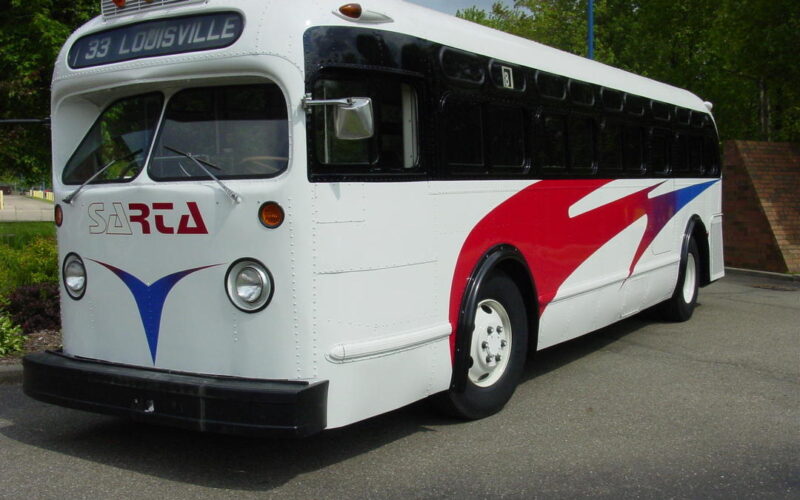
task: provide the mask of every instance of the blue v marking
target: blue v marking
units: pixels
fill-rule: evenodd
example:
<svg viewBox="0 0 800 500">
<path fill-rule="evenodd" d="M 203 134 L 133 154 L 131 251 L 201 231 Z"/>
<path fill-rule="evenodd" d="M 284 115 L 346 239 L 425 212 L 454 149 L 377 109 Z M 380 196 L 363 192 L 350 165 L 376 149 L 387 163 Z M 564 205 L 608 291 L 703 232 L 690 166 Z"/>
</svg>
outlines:
<svg viewBox="0 0 800 500">
<path fill-rule="evenodd" d="M 154 365 L 156 359 L 161 319 L 164 305 L 169 293 L 176 284 L 185 277 L 195 272 L 205 269 L 218 266 L 220 264 L 189 269 L 165 276 L 149 286 L 131 274 L 114 266 L 92 259 L 88 259 L 105 267 L 117 275 L 130 290 L 136 302 L 145 332 L 152 360 Z"/>
</svg>

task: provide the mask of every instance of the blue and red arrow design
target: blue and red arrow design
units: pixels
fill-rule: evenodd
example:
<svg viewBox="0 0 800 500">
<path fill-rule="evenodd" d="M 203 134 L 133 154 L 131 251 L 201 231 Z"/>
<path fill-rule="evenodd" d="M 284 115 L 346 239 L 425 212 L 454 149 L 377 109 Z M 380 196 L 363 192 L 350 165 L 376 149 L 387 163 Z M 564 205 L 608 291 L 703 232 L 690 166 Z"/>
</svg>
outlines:
<svg viewBox="0 0 800 500">
<path fill-rule="evenodd" d="M 541 181 L 526 188 L 499 205 L 483 218 L 470 233 L 460 251 L 451 287 L 450 320 L 452 325 L 457 325 L 459 306 L 470 275 L 485 251 L 499 244 L 511 244 L 520 250 L 526 259 L 536 284 L 540 315 L 544 312 L 566 279 L 588 258 L 611 239 L 643 216 L 647 216 L 647 225 L 629 267 L 629 277 L 647 248 L 675 214 L 718 180 L 700 183 L 650 198 L 649 194 L 662 184 L 656 184 L 574 217 L 569 216 L 569 210 L 572 205 L 612 181 L 605 179 L 578 181 Z M 455 347 L 455 334 L 451 338 L 451 348 Z"/>
</svg>

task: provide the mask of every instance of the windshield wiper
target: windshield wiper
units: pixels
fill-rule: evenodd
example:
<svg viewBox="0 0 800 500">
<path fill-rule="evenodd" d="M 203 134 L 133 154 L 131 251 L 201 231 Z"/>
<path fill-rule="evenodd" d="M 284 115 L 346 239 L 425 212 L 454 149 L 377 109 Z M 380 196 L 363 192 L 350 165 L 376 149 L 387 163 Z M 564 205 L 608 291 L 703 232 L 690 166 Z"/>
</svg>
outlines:
<svg viewBox="0 0 800 500">
<path fill-rule="evenodd" d="M 105 165 L 99 170 L 76 189 L 64 198 L 63 202 L 70 204 L 82 189 L 103 173 L 115 163 L 135 156 L 143 151 L 141 148 L 122 157 L 113 159 Z"/>
<path fill-rule="evenodd" d="M 193 154 L 181 151 L 165 145 L 163 147 L 168 150 L 183 156 L 191 160 L 219 185 L 228 196 L 237 204 L 241 203 L 242 197 L 237 193 L 228 187 L 208 169 L 205 165 L 218 170 L 222 170 L 219 167 L 209 162 L 196 158 Z"/>
</svg>

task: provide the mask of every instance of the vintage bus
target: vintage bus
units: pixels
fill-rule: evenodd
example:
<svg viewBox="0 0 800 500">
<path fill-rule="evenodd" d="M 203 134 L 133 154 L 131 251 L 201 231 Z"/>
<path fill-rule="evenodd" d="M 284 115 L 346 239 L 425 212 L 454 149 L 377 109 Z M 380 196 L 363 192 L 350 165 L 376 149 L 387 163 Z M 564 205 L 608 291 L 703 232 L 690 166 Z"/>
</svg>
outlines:
<svg viewBox="0 0 800 500">
<path fill-rule="evenodd" d="M 654 307 L 670 320 L 685 321 L 693 314 L 699 288 L 723 276 L 720 168 L 716 127 L 708 104 L 689 92 L 401 1 L 385 0 L 342 5 L 341 0 L 103 0 L 103 13 L 71 35 L 57 61 L 52 85 L 53 173 L 62 286 L 63 349 L 24 359 L 24 391 L 34 398 L 65 406 L 209 432 L 304 435 L 349 424 L 428 397 L 451 414 L 474 420 L 499 411 L 511 397 L 530 354 Z"/>
</svg>

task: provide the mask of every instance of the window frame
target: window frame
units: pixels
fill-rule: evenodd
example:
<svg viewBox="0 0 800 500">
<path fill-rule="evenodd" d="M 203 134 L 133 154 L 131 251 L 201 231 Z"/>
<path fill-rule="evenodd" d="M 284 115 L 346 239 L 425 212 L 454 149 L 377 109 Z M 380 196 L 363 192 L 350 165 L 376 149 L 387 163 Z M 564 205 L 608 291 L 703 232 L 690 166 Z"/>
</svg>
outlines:
<svg viewBox="0 0 800 500">
<path fill-rule="evenodd" d="M 427 94 L 422 76 L 415 73 L 400 71 L 388 71 L 345 68 L 332 68 L 319 71 L 307 84 L 307 92 L 316 98 L 317 84 L 324 80 L 367 82 L 369 96 L 353 96 L 355 97 L 371 97 L 373 106 L 375 133 L 369 140 L 376 152 L 376 160 L 368 164 L 338 163 L 324 163 L 317 153 L 316 122 L 322 114 L 318 106 L 306 115 L 307 174 L 310 181 L 315 182 L 354 181 L 362 180 L 373 181 L 395 181 L 417 180 L 427 178 L 427 165 L 424 140 L 427 124 L 424 118 L 424 110 Z M 414 147 L 416 154 L 416 164 L 412 167 L 386 167 L 381 165 L 380 149 L 381 115 L 380 103 L 374 98 L 380 89 L 380 83 L 390 81 L 397 84 L 398 88 L 405 84 L 414 91 L 416 108 L 414 130 Z"/>
</svg>

